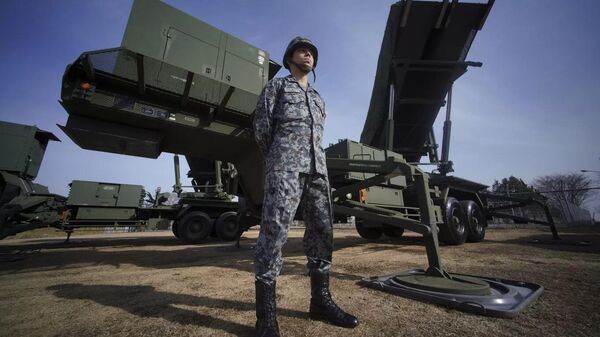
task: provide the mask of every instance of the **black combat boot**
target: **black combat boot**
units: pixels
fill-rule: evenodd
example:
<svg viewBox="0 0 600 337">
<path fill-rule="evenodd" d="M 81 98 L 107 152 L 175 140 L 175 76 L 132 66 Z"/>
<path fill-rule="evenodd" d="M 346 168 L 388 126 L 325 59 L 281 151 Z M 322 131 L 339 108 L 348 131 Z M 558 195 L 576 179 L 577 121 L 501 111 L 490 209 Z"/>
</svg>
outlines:
<svg viewBox="0 0 600 337">
<path fill-rule="evenodd" d="M 255 327 L 255 337 L 280 337 L 277 319 L 276 308 L 276 282 L 274 281 L 270 285 L 264 282 L 259 281 L 255 281 L 256 303 L 256 313 L 257 321 Z"/>
<path fill-rule="evenodd" d="M 357 326 L 358 322 L 357 318 L 345 312 L 336 305 L 332 299 L 329 289 L 329 273 L 323 272 L 317 270 L 313 270 L 310 272 L 311 282 L 311 299 L 309 315 L 313 319 L 315 319 L 327 321 L 335 325 L 348 328 L 353 328 Z"/>
</svg>

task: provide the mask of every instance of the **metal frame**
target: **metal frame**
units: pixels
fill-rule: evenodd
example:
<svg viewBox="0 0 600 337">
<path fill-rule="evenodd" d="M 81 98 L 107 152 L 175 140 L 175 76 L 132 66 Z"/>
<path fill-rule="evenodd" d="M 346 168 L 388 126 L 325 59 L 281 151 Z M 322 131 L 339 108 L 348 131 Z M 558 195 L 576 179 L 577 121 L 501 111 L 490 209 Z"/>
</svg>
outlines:
<svg viewBox="0 0 600 337">
<path fill-rule="evenodd" d="M 499 206 L 493 206 L 487 205 L 486 210 L 485 209 L 487 215 L 502 218 L 509 218 L 518 221 L 527 222 L 549 226 L 551 230 L 554 240 L 560 240 L 554 221 L 547 204 L 532 198 L 521 198 L 505 196 L 488 193 L 479 193 L 480 197 L 486 200 L 485 203 L 488 204 L 487 200 L 500 201 L 507 201 L 512 203 Z M 525 207 L 531 205 L 537 205 L 541 207 L 546 216 L 546 221 L 539 220 L 517 216 L 498 211 L 506 209 L 511 209 Z"/>
<path fill-rule="evenodd" d="M 358 216 L 365 219 L 375 221 L 394 227 L 408 229 L 424 236 L 429 267 L 426 274 L 433 276 L 445 276 L 443 269 L 439 247 L 438 232 L 428 179 L 428 174 L 403 161 L 389 157 L 387 161 L 376 161 L 327 158 L 327 165 L 329 170 L 342 171 L 354 171 L 368 173 L 377 173 L 374 177 L 347 185 L 332 192 L 333 204 L 334 211 L 350 216 Z M 347 199 L 347 193 L 355 193 L 361 189 L 380 184 L 398 175 L 405 175 L 407 182 L 411 182 L 418 199 L 419 219 L 412 219 L 402 212 L 385 208 L 372 206 Z"/>
</svg>

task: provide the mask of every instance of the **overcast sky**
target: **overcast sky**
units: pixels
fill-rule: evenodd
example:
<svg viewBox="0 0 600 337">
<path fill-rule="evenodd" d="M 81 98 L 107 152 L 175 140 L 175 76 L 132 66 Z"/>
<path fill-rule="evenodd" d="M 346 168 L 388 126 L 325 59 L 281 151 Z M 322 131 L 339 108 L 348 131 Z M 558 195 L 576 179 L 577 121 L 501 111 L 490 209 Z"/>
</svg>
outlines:
<svg viewBox="0 0 600 337">
<path fill-rule="evenodd" d="M 478 33 L 467 59 L 483 62 L 483 68 L 472 68 L 455 83 L 453 99 L 453 125 L 450 158 L 455 164 L 454 175 L 491 185 L 494 180 L 514 175 L 529 183 L 536 176 L 600 169 L 600 64 L 600 19 L 600 2 L 596 0 L 497 0 L 482 31 Z M 0 27 L 4 37 L 0 41 L 0 120 L 33 125 L 56 134 L 63 142 L 49 145 L 37 182 L 49 186 L 52 193 L 67 195 L 69 182 L 73 179 L 140 184 L 150 191 L 159 186 L 170 192 L 174 179 L 171 154 L 164 154 L 157 160 L 130 157 L 81 149 L 55 126 L 66 124 L 67 114 L 58 103 L 62 75 L 66 65 L 76 59 L 82 51 L 119 47 L 131 5 L 129 0 L 83 1 L 79 0 L 33 1 L 1 0 L 0 5 Z M 273 1 L 200 1 L 166 0 L 169 4 L 266 51 L 280 64 L 285 45 L 296 35 L 309 36 L 320 49 L 316 85 L 326 102 L 328 113 L 324 146 L 343 138 L 359 140 L 369 103 L 378 56 L 391 1 Z M 441 142 L 442 111 L 436 122 L 437 139 Z M 188 167 L 183 165 L 182 176 L 186 175 Z M 278 75 L 286 75 L 283 69 Z"/>
</svg>

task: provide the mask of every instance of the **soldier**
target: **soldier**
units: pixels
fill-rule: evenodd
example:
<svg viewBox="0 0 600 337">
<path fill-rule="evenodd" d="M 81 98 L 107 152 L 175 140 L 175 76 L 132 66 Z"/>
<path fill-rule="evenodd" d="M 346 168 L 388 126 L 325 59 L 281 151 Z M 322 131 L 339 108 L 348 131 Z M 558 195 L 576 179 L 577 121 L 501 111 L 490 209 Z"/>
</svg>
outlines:
<svg viewBox="0 0 600 337">
<path fill-rule="evenodd" d="M 329 273 L 331 266 L 333 244 L 332 219 L 333 219 L 325 157 L 321 144 L 326 113 L 323 101 L 319 94 L 308 82 L 308 75 L 316 66 L 318 59 L 318 49 L 308 38 L 296 37 L 289 44 L 285 52 L 283 62 L 284 66 L 292 74 L 283 78 L 275 78 L 268 82 L 258 100 L 254 122 L 255 137 L 265 159 L 265 183 L 261 225 L 255 253 L 256 293 L 256 336 L 280 336 L 276 315 L 276 279 L 280 272 L 283 262 L 281 250 L 287 239 L 288 230 L 300 205 L 306 226 L 303 242 L 311 281 L 311 299 L 309 312 L 311 318 L 327 321 L 339 326 L 352 328 L 358 325 L 357 318 L 344 312 L 333 302 L 329 289 Z"/>
</svg>

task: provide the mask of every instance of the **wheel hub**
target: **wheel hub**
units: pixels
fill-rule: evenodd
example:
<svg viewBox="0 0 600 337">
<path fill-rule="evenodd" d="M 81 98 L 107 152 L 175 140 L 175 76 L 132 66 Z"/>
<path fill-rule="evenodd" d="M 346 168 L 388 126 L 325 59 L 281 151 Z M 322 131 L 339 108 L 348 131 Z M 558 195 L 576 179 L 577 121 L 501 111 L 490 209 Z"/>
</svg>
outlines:
<svg viewBox="0 0 600 337">
<path fill-rule="evenodd" d="M 462 234 L 464 231 L 464 225 L 459 217 L 455 215 L 453 215 L 452 218 L 452 223 L 458 232 L 458 233 Z"/>
<path fill-rule="evenodd" d="M 192 233 L 197 233 L 201 231 L 201 227 L 202 227 L 200 223 L 196 222 L 194 222 L 189 226 L 191 234 Z"/>
</svg>

